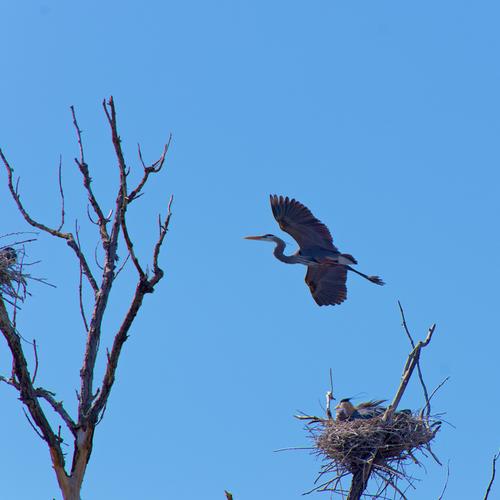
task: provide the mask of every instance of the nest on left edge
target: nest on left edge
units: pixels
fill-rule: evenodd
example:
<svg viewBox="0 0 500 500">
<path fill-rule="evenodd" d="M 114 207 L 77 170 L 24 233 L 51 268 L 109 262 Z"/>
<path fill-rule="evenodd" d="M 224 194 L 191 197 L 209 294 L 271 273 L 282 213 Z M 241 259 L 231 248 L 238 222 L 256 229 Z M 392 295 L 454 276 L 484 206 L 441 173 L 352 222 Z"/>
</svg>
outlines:
<svg viewBox="0 0 500 500">
<path fill-rule="evenodd" d="M 0 295 L 5 298 L 9 298 L 16 302 L 17 301 L 24 301 L 27 293 L 26 280 L 30 276 L 23 272 L 23 267 L 18 261 L 18 253 L 13 247 L 0 247 Z"/>
</svg>

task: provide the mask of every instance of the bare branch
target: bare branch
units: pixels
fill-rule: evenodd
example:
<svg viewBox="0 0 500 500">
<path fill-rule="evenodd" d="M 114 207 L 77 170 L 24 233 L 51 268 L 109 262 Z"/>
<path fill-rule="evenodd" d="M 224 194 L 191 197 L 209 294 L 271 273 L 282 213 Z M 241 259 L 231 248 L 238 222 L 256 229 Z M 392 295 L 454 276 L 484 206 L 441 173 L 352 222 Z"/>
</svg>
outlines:
<svg viewBox="0 0 500 500">
<path fill-rule="evenodd" d="M 497 461 L 500 456 L 500 452 L 498 452 L 498 453 L 494 455 L 492 462 L 492 471 L 490 480 L 483 500 L 487 500 L 491 491 L 495 478 L 496 472 L 496 463 Z"/>
<path fill-rule="evenodd" d="M 8 178 L 8 187 L 15 202 L 20 212 L 24 218 L 30 225 L 59 238 L 67 239 L 67 235 L 36 221 L 28 214 L 20 200 L 20 196 L 18 191 L 19 179 L 18 179 L 14 188 L 13 181 L 13 169 L 10 165 L 5 156 L 2 150 L 0 148 L 0 157 L 6 169 Z"/>
<path fill-rule="evenodd" d="M 444 485 L 440 495 L 438 498 L 438 500 L 442 500 L 446 491 L 448 485 L 450 472 L 450 463 L 448 460 L 447 466 L 446 477 Z"/>
<path fill-rule="evenodd" d="M 84 154 L 84 149 L 81 134 L 81 130 L 79 127 L 76 117 L 75 111 L 73 106 L 70 107 L 76 133 L 80 151 L 80 159 L 74 159 L 83 177 L 83 184 L 87 192 L 89 201 L 98 218 L 98 223 L 100 230 L 101 239 L 104 249 L 109 242 L 109 236 L 107 232 L 107 226 L 108 220 L 104 215 L 100 206 L 96 199 L 91 186 L 92 179 L 91 179 L 88 167 L 85 161 Z"/>
<path fill-rule="evenodd" d="M 425 408 L 429 409 L 430 407 L 430 401 L 431 401 L 433 397 L 437 392 L 450 378 L 448 375 L 432 392 L 428 398 L 427 403 L 426 401 L 426 406 L 421 410 L 420 415 L 422 418 Z M 427 418 L 428 418 L 429 412 L 428 410 L 427 414 Z"/>
<path fill-rule="evenodd" d="M 400 402 L 415 367 L 419 360 L 421 349 L 427 346 L 431 340 L 436 326 L 434 323 L 429 330 L 426 338 L 424 341 L 420 341 L 409 355 L 404 369 L 401 382 L 397 392 L 392 402 L 386 410 L 383 417 L 384 421 L 390 421 Z"/>
<path fill-rule="evenodd" d="M 419 359 L 417 362 L 417 371 L 418 375 L 423 391 L 426 402 L 425 406 L 427 418 L 429 417 L 431 410 L 430 404 L 430 400 L 426 386 L 424 381 L 423 376 L 421 369 Z M 410 342 L 413 349 L 415 348 L 415 344 L 411 334 L 410 333 L 406 320 L 403 308 L 399 300 L 398 299 L 398 304 L 402 320 L 402 325 L 408 337 Z"/>
<path fill-rule="evenodd" d="M 94 249 L 94 260 L 97 267 L 102 271 L 104 271 L 104 267 L 100 264 L 98 258 L 98 253 L 97 255 L 99 245 L 98 243 Z"/>
<path fill-rule="evenodd" d="M 150 174 L 153 173 L 158 173 L 162 168 L 168 151 L 171 143 L 172 137 L 171 133 L 167 142 L 164 146 L 163 152 L 159 159 L 152 163 L 151 165 L 147 166 L 143 160 L 141 149 L 138 143 L 138 155 L 144 170 L 143 177 L 135 189 L 127 196 L 129 205 L 134 199 L 139 197 L 141 193 L 142 189 L 146 183 Z"/>
<path fill-rule="evenodd" d="M 55 237 L 64 239 L 76 254 L 82 265 L 84 274 L 85 274 L 94 292 L 97 293 L 98 287 L 96 282 L 88 265 L 85 257 L 78 247 L 71 233 L 64 233 L 47 226 L 34 220 L 25 209 L 20 199 L 20 196 L 18 192 L 17 183 L 15 189 L 13 183 L 13 169 L 8 162 L 1 149 L 0 150 L 0 157 L 6 168 L 8 177 L 8 186 L 12 196 L 21 214 L 28 224 Z"/>
<path fill-rule="evenodd" d="M 133 243 L 130 237 L 125 217 L 125 210 L 122 210 L 121 225 L 125 242 L 131 259 L 134 264 L 141 280 L 145 278 L 145 274 L 142 268 L 136 255 L 133 247 Z"/>
<path fill-rule="evenodd" d="M 333 419 L 332 413 L 330 408 L 331 404 L 331 402 L 335 399 L 333 395 L 333 376 L 331 367 L 329 372 L 330 378 L 330 389 L 326 394 L 326 414 L 328 419 Z"/>
<path fill-rule="evenodd" d="M 35 393 L 37 397 L 44 399 L 62 419 L 65 423 L 70 431 L 74 434 L 76 433 L 77 424 L 74 421 L 64 408 L 62 401 L 56 401 L 54 394 L 47 390 L 40 387 L 35 389 Z"/>
<path fill-rule="evenodd" d="M 9 319 L 3 300 L 0 300 L 0 329 L 6 340 L 12 355 L 13 361 L 13 371 L 15 376 L 12 380 L 17 380 L 18 388 L 21 400 L 25 405 L 39 430 L 43 438 L 49 446 L 54 463 L 64 467 L 64 456 L 60 447 L 60 444 L 47 419 L 38 401 L 36 392 L 33 386 L 28 368 L 26 359 L 23 352 L 19 337 L 15 331 Z"/>
<path fill-rule="evenodd" d="M 130 257 L 130 254 L 127 254 L 127 256 L 124 260 L 124 261 L 118 270 L 116 271 L 115 278 L 116 279 L 125 267 Z"/>
<path fill-rule="evenodd" d="M 65 200 L 63 187 L 62 182 L 62 156 L 60 155 L 59 165 L 58 172 L 58 182 L 61 199 L 61 222 L 57 230 L 57 231 L 61 231 L 64 225 L 65 219 Z"/>
<path fill-rule="evenodd" d="M 83 300 L 83 270 L 81 262 L 79 262 L 79 284 L 78 288 L 79 300 L 79 304 L 80 312 L 86 332 L 88 332 L 88 324 L 85 312 Z M 79 249 L 81 247 L 79 236 L 79 232 L 77 222 L 75 222 L 76 241 Z"/>
<path fill-rule="evenodd" d="M 168 205 L 167 210 L 167 214 L 162 225 L 160 218 L 159 219 L 159 223 L 160 233 L 159 238 L 155 246 L 153 256 L 153 267 L 154 275 L 151 281 L 153 287 L 163 276 L 163 271 L 159 268 L 158 261 L 161 248 L 165 237 L 167 233 L 172 213 L 171 209 L 173 201 L 173 195 L 171 195 Z"/>
<path fill-rule="evenodd" d="M 33 385 L 35 381 L 38 369 L 39 362 L 38 361 L 38 355 L 37 350 L 36 339 L 33 339 L 33 346 L 35 362 L 35 367 L 33 375 L 31 381 Z"/>
<path fill-rule="evenodd" d="M 30 425 L 37 435 L 43 440 L 44 440 L 44 437 L 36 427 L 31 420 L 28 415 L 25 409 L 23 408 L 22 408 L 24 415 Z"/>
<path fill-rule="evenodd" d="M 66 424 L 69 430 L 75 435 L 77 425 L 76 424 L 67 412 L 64 407 L 62 401 L 55 401 L 55 394 L 45 389 L 39 387 L 34 390 L 34 394 L 37 398 L 41 398 L 45 400 L 62 419 Z M 21 391 L 21 387 L 19 383 L 13 379 L 7 379 L 6 377 L 0 376 L 0 381 L 5 383 L 16 389 L 17 391 Z"/>
</svg>

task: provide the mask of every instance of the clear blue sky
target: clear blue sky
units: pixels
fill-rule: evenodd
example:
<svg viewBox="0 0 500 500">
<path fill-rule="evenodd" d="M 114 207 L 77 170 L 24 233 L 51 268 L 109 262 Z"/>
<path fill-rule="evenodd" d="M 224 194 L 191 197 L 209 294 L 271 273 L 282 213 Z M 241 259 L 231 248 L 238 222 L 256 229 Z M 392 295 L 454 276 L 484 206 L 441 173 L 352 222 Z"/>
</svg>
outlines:
<svg viewBox="0 0 500 500">
<path fill-rule="evenodd" d="M 106 208 L 112 207 L 116 169 L 100 101 L 113 93 L 118 107 L 121 133 L 130 166 L 138 167 L 135 151 L 139 141 L 148 160 L 158 156 L 170 131 L 174 137 L 166 168 L 131 213 L 131 226 L 143 258 L 156 232 L 156 212 L 164 210 L 170 193 L 175 195 L 174 214 L 162 262 L 167 277 L 147 300 L 125 349 L 105 419 L 99 427 L 83 491 L 83 499 L 222 499 L 224 487 L 234 493 L 236 500 L 289 500 L 310 489 L 320 464 L 306 452 L 273 453 L 277 448 L 308 445 L 307 437 L 293 415 L 298 410 L 319 414 L 332 367 L 336 395 L 362 399 L 392 397 L 409 347 L 400 326 L 397 298 L 403 302 L 413 334 L 421 339 L 432 322 L 438 325 L 433 343 L 423 354 L 423 368 L 430 389 L 449 375 L 452 379 L 435 397 L 434 409 L 455 426 L 444 425 L 433 448 L 445 465 L 450 460 L 449 499 L 482 497 L 489 478 L 491 457 L 498 448 L 497 416 L 500 412 L 498 358 L 500 127 L 500 8 L 497 2 L 431 1 L 256 1 L 48 2 L 3 2 L 0 8 L 0 144 L 20 175 L 23 200 L 44 221 L 54 224 L 58 216 L 56 171 L 59 154 L 63 155 L 70 229 L 76 217 L 86 226 L 85 200 L 72 159 L 78 153 L 68 106 L 76 107 L 98 196 Z M 78 269 L 65 244 L 42 237 L 28 248 L 38 276 L 48 277 L 56 289 L 33 284 L 19 321 L 24 336 L 36 337 L 40 350 L 39 383 L 56 392 L 73 410 L 83 341 L 75 284 Z M 244 234 L 280 233 L 269 209 L 268 193 L 288 194 L 303 202 L 330 227 L 339 248 L 357 257 L 361 271 L 382 276 L 388 284 L 382 289 L 350 275 L 348 301 L 339 307 L 317 308 L 303 282 L 304 267 L 283 265 L 273 258 L 270 245 L 242 240 Z M 0 496 L 20 500 L 60 498 L 46 447 L 26 423 L 13 391 L 0 386 L 2 412 Z M 447 470 L 424 458 L 425 468 L 412 471 L 422 481 L 410 498 L 438 498 Z M 115 290 L 102 343 L 106 347 L 130 295 L 133 275 L 123 274 L 120 288 Z M 7 195 L 4 172 L 0 175 L 1 233 L 27 229 Z M 419 408 L 424 401 L 415 379 L 404 397 L 404 407 Z M 0 370 L 8 375 L 10 363 L 5 344 L 0 351 Z M 87 226 L 81 231 L 92 254 L 97 236 Z M 491 411 L 493 428 L 480 422 Z M 475 405 L 482 403 L 482 414 L 475 419 Z"/>
</svg>

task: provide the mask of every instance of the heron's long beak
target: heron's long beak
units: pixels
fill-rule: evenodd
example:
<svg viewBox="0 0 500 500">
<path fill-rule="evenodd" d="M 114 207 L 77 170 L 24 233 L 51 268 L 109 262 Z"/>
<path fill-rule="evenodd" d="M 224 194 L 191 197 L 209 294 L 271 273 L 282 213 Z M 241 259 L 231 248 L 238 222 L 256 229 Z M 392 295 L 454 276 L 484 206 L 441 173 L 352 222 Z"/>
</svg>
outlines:
<svg viewBox="0 0 500 500">
<path fill-rule="evenodd" d="M 253 240 L 261 240 L 263 239 L 262 236 L 247 236 L 245 237 L 244 238 L 244 239 Z"/>
</svg>

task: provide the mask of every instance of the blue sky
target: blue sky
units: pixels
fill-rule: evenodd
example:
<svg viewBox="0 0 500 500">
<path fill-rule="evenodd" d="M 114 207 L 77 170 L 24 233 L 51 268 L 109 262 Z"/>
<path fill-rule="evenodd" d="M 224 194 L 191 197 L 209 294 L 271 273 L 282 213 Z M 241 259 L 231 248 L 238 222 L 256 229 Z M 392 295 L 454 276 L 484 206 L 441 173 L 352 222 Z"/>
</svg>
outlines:
<svg viewBox="0 0 500 500">
<path fill-rule="evenodd" d="M 489 481 L 491 456 L 499 449 L 498 435 L 473 417 L 477 400 L 498 416 L 498 378 L 499 185 L 500 87 L 498 4 L 492 1 L 415 2 L 255 1 L 200 2 L 4 2 L 1 7 L 0 144 L 20 176 L 23 200 L 41 220 L 54 224 L 59 214 L 56 178 L 59 155 L 63 155 L 69 230 L 77 217 L 90 254 L 98 238 L 86 224 L 85 197 L 72 159 L 78 154 L 68 106 L 76 106 L 97 194 L 105 207 L 111 209 L 117 172 L 100 101 L 113 93 L 118 107 L 120 130 L 129 162 L 139 176 L 135 145 L 140 142 L 147 160 L 157 157 L 170 131 L 174 136 L 166 167 L 130 215 L 130 225 L 144 259 L 156 234 L 156 216 L 174 192 L 174 213 L 162 261 L 167 277 L 145 303 L 124 351 L 105 419 L 98 429 L 83 491 L 83 499 L 221 499 L 226 487 L 240 500 L 298 498 L 311 487 L 320 463 L 306 452 L 273 453 L 275 449 L 309 443 L 295 412 L 320 413 L 331 366 L 338 397 L 392 398 L 409 348 L 401 327 L 397 299 L 402 300 L 413 335 L 421 339 L 432 322 L 438 325 L 432 344 L 423 354 L 422 366 L 430 389 L 450 375 L 451 379 L 435 398 L 434 409 L 454 425 L 444 425 L 433 449 L 450 471 L 447 498 L 479 498 Z M 40 354 L 39 381 L 74 408 L 83 339 L 76 292 L 77 266 L 65 245 L 42 236 L 27 250 L 39 276 L 49 277 L 56 290 L 34 283 L 18 322 L 24 336 L 37 338 Z M 285 194 L 301 200 L 331 229 L 336 245 L 358 258 L 360 271 L 382 275 L 388 286 L 377 288 L 356 276 L 348 277 L 349 300 L 339 307 L 317 308 L 303 281 L 304 267 L 283 265 L 273 258 L 271 245 L 242 240 L 246 234 L 280 233 L 269 208 L 269 193 Z M 60 498 L 46 448 L 28 425 L 12 390 L 0 387 L 3 418 L 0 490 L 6 499 Z M 425 468 L 412 471 L 422 481 L 409 498 L 438 498 L 447 470 L 424 458 Z M 108 345 L 134 285 L 131 271 L 114 291 L 102 343 Z M 14 209 L 3 181 L 1 233 L 28 229 Z M 401 404 L 418 409 L 424 402 L 415 379 Z M 5 344 L 0 351 L 0 370 L 8 375 L 10 363 Z"/>
</svg>

